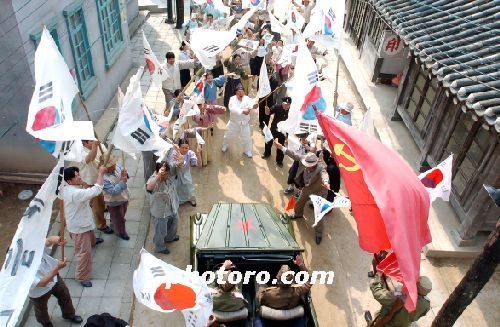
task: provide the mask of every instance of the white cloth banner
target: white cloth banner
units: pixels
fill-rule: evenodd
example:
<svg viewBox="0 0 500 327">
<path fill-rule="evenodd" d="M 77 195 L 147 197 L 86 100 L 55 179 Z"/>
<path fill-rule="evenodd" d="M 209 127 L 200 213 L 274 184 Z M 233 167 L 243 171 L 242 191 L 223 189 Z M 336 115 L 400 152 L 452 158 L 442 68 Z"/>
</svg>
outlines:
<svg viewBox="0 0 500 327">
<path fill-rule="evenodd" d="M 244 29 L 249 20 L 253 15 L 255 12 L 257 8 L 258 7 L 253 7 L 248 11 L 247 11 L 237 23 L 231 27 L 230 31 L 232 31 L 236 37 L 236 31 L 240 30 L 241 31 Z"/>
<path fill-rule="evenodd" d="M 265 60 L 263 60 L 261 66 L 259 76 L 259 87 L 257 96 L 258 98 L 262 98 L 266 96 L 271 93 L 271 88 L 268 75 L 267 72 L 267 66 L 265 62 Z"/>
<path fill-rule="evenodd" d="M 282 35 L 292 35 L 292 33 L 290 29 L 284 25 L 269 11 L 270 22 L 271 24 L 271 29 L 273 32 L 278 33 Z"/>
<path fill-rule="evenodd" d="M 142 30 L 143 40 L 143 46 L 145 58 L 146 65 L 151 77 L 152 82 L 157 85 L 161 85 L 164 80 L 168 77 L 167 73 L 159 62 L 156 56 L 152 50 L 150 45 L 148 41 L 145 36 L 144 32 Z"/>
<path fill-rule="evenodd" d="M 264 123 L 264 126 L 262 130 L 264 134 L 265 141 L 266 143 L 273 140 L 273 135 L 269 127 Z"/>
<path fill-rule="evenodd" d="M 207 29 L 197 28 L 191 31 L 191 35 L 190 42 L 192 50 L 194 51 L 196 55 L 200 54 L 208 58 L 213 58 L 219 53 L 223 51 L 226 47 L 236 36 L 235 31 L 218 31 Z"/>
<path fill-rule="evenodd" d="M 293 134 L 298 129 L 302 115 L 301 108 L 304 103 L 306 94 L 310 92 L 312 88 L 318 82 L 318 76 L 317 67 L 303 39 L 298 45 L 297 58 L 300 58 L 300 64 L 295 66 L 295 70 L 293 78 L 286 84 L 288 88 L 292 88 L 294 92 L 286 92 L 291 95 L 292 101 L 287 120 L 278 123 L 278 130 L 283 133 Z"/>
<path fill-rule="evenodd" d="M 49 32 L 44 28 L 42 32 L 40 43 L 35 53 L 35 87 L 29 107 L 26 127 L 26 131 L 34 137 L 46 142 L 39 142 L 47 151 L 56 157 L 59 155 L 60 144 L 55 143 L 59 141 L 77 140 L 79 142 L 83 139 L 94 140 L 94 135 L 92 122 L 81 122 L 73 120 L 72 105 L 73 100 L 78 91 L 76 84 L 65 62 Z"/>
<path fill-rule="evenodd" d="M 56 191 L 58 188 L 58 178 L 64 165 L 61 157 L 56 166 L 31 202 L 22 217 L 7 253 L 5 262 L 0 273 L 0 326 L 15 326 L 29 292 L 44 253 L 46 237 L 51 219 L 53 203 L 56 197 Z"/>
<path fill-rule="evenodd" d="M 272 9 L 274 14 L 280 21 L 284 21 L 286 18 L 288 12 L 291 5 L 292 0 L 275 0 L 273 1 L 269 1 L 268 9 Z"/>
<path fill-rule="evenodd" d="M 197 274 L 182 270 L 155 257 L 144 249 L 142 249 L 140 263 L 133 275 L 133 286 L 135 295 L 138 301 L 152 310 L 168 313 L 178 310 L 182 310 L 186 321 L 186 326 L 193 327 L 204 327 L 208 321 L 213 309 L 213 301 L 212 296 L 207 286 L 202 278 Z"/>
<path fill-rule="evenodd" d="M 238 42 L 238 46 L 247 48 L 253 51 L 257 50 L 259 43 L 260 42 L 246 39 L 243 39 Z"/>
<path fill-rule="evenodd" d="M 312 227 L 314 227 L 320 222 L 322 218 L 334 208 L 339 207 L 350 207 L 351 204 L 349 199 L 345 197 L 338 195 L 335 198 L 333 203 L 328 201 L 322 197 L 314 195 L 310 195 L 311 202 L 312 202 L 314 207 L 315 221 Z"/>
<path fill-rule="evenodd" d="M 374 124 L 372 116 L 371 109 L 368 109 L 365 113 L 358 127 L 359 130 L 364 132 L 373 137 L 376 137 L 375 134 Z"/>
<path fill-rule="evenodd" d="M 124 151 L 133 156 L 138 152 L 145 151 L 166 151 L 173 146 L 164 140 L 159 136 L 160 128 L 155 122 L 143 99 L 140 83 L 140 78 L 145 67 L 140 67 L 136 75 L 131 77 L 127 91 L 123 99 L 123 104 L 120 109 L 117 123 L 112 140 L 115 147 Z"/>
<path fill-rule="evenodd" d="M 453 155 L 452 153 L 451 155 L 437 166 L 419 175 L 419 178 L 424 185 L 429 194 L 431 202 L 435 201 L 439 196 L 445 201 L 449 201 L 449 198 L 451 191 L 452 173 Z"/>
</svg>

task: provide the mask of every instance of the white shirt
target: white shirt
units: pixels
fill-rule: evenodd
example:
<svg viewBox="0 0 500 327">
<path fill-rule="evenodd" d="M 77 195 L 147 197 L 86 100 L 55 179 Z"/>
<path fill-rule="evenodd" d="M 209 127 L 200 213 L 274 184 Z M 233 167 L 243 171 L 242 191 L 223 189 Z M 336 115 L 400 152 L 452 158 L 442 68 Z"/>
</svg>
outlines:
<svg viewBox="0 0 500 327">
<path fill-rule="evenodd" d="M 29 291 L 29 297 L 34 298 L 38 298 L 42 296 L 51 290 L 55 285 L 57 281 L 57 275 L 54 276 L 53 280 L 49 282 L 46 286 L 42 287 L 37 287 L 37 285 L 41 280 L 43 278 L 53 271 L 57 266 L 58 260 L 44 253 L 41 259 L 41 262 Z"/>
<path fill-rule="evenodd" d="M 180 69 L 185 69 L 194 68 L 194 60 L 190 59 L 191 60 L 181 60 L 175 61 L 173 65 L 168 64 L 165 60 L 163 67 L 166 72 L 168 77 L 162 82 L 162 88 L 173 92 L 176 90 L 181 88 L 180 77 Z"/>
<path fill-rule="evenodd" d="M 268 52 L 266 46 L 259 45 L 257 49 L 257 53 L 256 56 L 260 57 L 264 57 L 266 56 Z"/>
<path fill-rule="evenodd" d="M 63 196 L 67 231 L 71 233 L 80 234 L 94 229 L 95 227 L 92 210 L 89 203 L 92 198 L 100 194 L 103 190 L 103 186 L 97 184 L 90 188 L 84 189 L 79 186 L 66 184 L 63 188 L 62 195 Z"/>
<path fill-rule="evenodd" d="M 92 151 L 84 147 L 83 148 L 83 160 L 78 165 L 80 172 L 80 176 L 83 182 L 89 185 L 92 185 L 96 183 L 98 175 L 98 171 L 99 163 L 101 155 L 101 152 L 98 148 L 96 158 L 92 161 L 88 163 L 86 161 L 86 156 Z M 106 147 L 101 143 L 101 148 L 106 152 Z"/>
<path fill-rule="evenodd" d="M 240 102 L 236 94 L 230 98 L 228 106 L 230 113 L 230 121 L 238 123 L 248 123 L 250 119 L 250 115 L 245 115 L 241 112 L 245 109 L 252 109 L 254 104 L 254 100 L 245 95 Z"/>
</svg>

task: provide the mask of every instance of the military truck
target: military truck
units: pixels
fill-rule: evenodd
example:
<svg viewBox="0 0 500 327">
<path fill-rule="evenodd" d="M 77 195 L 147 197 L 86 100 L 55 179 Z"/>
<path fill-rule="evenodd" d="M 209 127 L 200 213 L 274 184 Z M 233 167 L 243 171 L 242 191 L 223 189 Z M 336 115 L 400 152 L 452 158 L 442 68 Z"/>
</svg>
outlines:
<svg viewBox="0 0 500 327">
<path fill-rule="evenodd" d="M 194 269 L 200 273 L 217 270 L 225 260 L 231 260 L 243 276 L 248 271 L 267 271 L 271 278 L 275 277 L 282 264 L 286 264 L 297 273 L 300 269 L 292 262 L 296 256 L 304 251 L 294 239 L 293 226 L 290 219 L 287 215 L 278 213 L 268 204 L 256 203 L 219 203 L 214 205 L 208 214 L 199 213 L 191 216 L 191 241 L 190 245 L 191 263 Z M 257 326 L 261 320 L 264 326 L 298 326 L 317 327 L 318 323 L 311 299 L 309 294 L 302 299 L 302 305 L 291 310 L 266 310 L 270 308 L 259 308 L 255 298 L 258 287 L 264 287 L 257 283 L 255 276 L 251 276 L 249 283 L 242 285 L 241 293 L 248 302 L 247 311 L 234 314 L 214 311 L 214 315 L 227 326 Z M 270 281 L 267 285 L 272 286 Z"/>
</svg>

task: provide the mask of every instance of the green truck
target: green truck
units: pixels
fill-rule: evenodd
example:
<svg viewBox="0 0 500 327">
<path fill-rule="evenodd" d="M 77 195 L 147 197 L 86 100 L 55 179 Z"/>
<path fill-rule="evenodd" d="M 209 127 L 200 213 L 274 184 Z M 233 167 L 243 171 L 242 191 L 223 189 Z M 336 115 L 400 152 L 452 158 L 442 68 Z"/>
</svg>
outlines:
<svg viewBox="0 0 500 327">
<path fill-rule="evenodd" d="M 190 245 L 191 265 L 201 274 L 206 271 L 214 271 L 226 260 L 231 260 L 243 276 L 248 271 L 261 272 L 266 270 L 273 279 L 283 263 L 287 264 L 296 272 L 301 271 L 293 262 L 294 257 L 304 251 L 294 239 L 293 225 L 287 215 L 277 213 L 269 204 L 255 203 L 219 203 L 214 205 L 208 214 L 199 213 L 191 216 L 191 241 Z M 255 298 L 257 288 L 262 286 L 257 283 L 255 276 L 251 276 L 249 284 L 242 284 L 242 294 L 248 302 L 248 312 L 237 319 L 222 317 L 214 312 L 215 316 L 227 326 L 257 326 L 258 317 L 265 322 L 265 326 L 298 326 L 317 327 L 318 325 L 310 295 L 305 296 L 299 313 L 288 310 L 271 310 L 276 317 L 263 316 L 265 311 L 258 307 Z M 293 315 L 295 319 L 285 319 Z M 297 319 L 297 314 L 304 316 Z"/>
</svg>

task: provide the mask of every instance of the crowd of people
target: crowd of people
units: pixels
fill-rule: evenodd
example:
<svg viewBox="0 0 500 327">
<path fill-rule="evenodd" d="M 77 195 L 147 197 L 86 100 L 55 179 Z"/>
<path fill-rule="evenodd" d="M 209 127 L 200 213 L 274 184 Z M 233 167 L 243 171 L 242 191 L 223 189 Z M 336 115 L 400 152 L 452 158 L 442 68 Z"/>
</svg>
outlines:
<svg viewBox="0 0 500 327">
<path fill-rule="evenodd" d="M 326 143 L 307 131 L 298 129 L 292 134 L 300 143 L 293 149 L 289 142 L 290 136 L 278 130 L 278 123 L 288 120 L 292 99 L 284 83 L 293 77 L 296 60 L 286 63 L 280 61 L 285 45 L 296 44 L 300 33 L 309 22 L 315 4 L 308 0 L 303 0 L 301 4 L 291 1 L 304 18 L 304 26 L 291 26 L 291 35 L 281 35 L 271 30 L 268 11 L 257 11 L 230 45 L 230 54 L 217 54 L 215 66 L 199 75 L 199 63 L 189 44 L 191 32 L 197 28 L 220 29 L 225 16 L 210 6 L 192 4 L 191 19 L 185 23 L 185 38 L 177 54 L 172 51 L 167 52 L 163 66 L 168 76 L 162 84 L 165 101 L 164 115 L 172 117 L 173 126 L 161 135 L 175 145 L 161 161 L 151 152 L 143 152 L 145 190 L 149 194 L 153 231 L 153 246 L 156 253 L 169 254 L 168 244 L 179 240 L 178 230 L 181 205 L 197 206 L 196 193 L 190 168 L 209 165 L 213 155 L 222 155 L 234 147 L 237 139 L 244 157 L 252 158 L 254 154 L 250 120 L 252 115 L 259 115 L 259 128 L 263 134 L 266 127 L 270 128 L 273 138 L 264 144 L 263 160 L 271 157 L 273 144 L 276 150 L 275 159 L 276 167 L 285 167 L 285 155 L 293 160 L 283 192 L 296 198 L 293 219 L 302 219 L 310 195 L 319 195 L 333 203 L 341 184 L 340 172 Z M 76 262 L 75 278 L 84 287 L 92 287 L 92 248 L 104 241 L 93 232 L 96 228 L 106 234 L 115 234 L 126 242 L 130 239 L 126 229 L 126 216 L 129 198 L 127 171 L 115 156 L 98 141 L 84 141 L 85 159 L 64 170 L 65 187 L 63 193 L 67 229 L 74 245 Z M 67 265 L 65 260 L 56 260 L 46 254 L 30 293 L 37 321 L 46 326 L 52 326 L 47 310 L 47 301 L 51 294 L 57 297 L 64 317 L 76 323 L 83 321 L 75 313 L 68 290 L 57 272 Z M 293 287 L 284 284 L 260 289 L 256 298 L 260 304 L 275 309 L 292 309 L 311 288 L 310 283 Z M 246 304 L 236 285 L 229 283 L 226 278 L 222 284 L 213 285 L 214 310 L 233 311 L 242 309 Z M 228 111 L 229 115 L 222 142 L 221 153 L 213 149 L 216 115 L 224 115 Z M 259 88 L 258 82 L 262 64 L 267 70 L 272 93 L 264 98 L 251 98 Z M 372 287 L 373 292 L 385 298 L 380 301 L 387 316 L 395 302 L 393 294 L 382 294 L 379 274 L 374 274 L 378 284 Z M 354 107 L 351 103 L 340 103 L 335 110 L 335 118 L 351 126 L 351 114 Z M 306 45 L 312 57 L 318 64 L 318 73 L 325 67 L 320 65 L 318 59 L 327 55 L 328 51 L 321 48 L 310 38 Z M 187 86 L 200 78 L 203 82 L 202 96 L 188 97 L 185 92 Z M 406 326 L 427 312 L 428 308 L 424 303 L 418 313 L 395 316 L 408 322 L 399 326 Z M 228 2 L 236 21 L 249 9 L 243 9 L 240 0 Z M 314 228 L 316 245 L 322 243 L 323 219 Z M 420 285 L 424 296 L 430 289 L 430 280 L 421 280 Z M 59 237 L 48 237 L 47 244 L 64 243 Z M 299 256 L 293 263 L 302 270 L 307 270 Z M 227 272 L 234 266 L 227 260 L 220 269 Z M 278 281 L 290 267 L 283 265 L 278 273 Z M 190 108 L 199 108 L 196 115 L 186 115 Z M 109 214 L 111 226 L 104 220 L 106 210 Z M 378 314 L 375 320 L 383 318 L 384 314 Z"/>
</svg>

